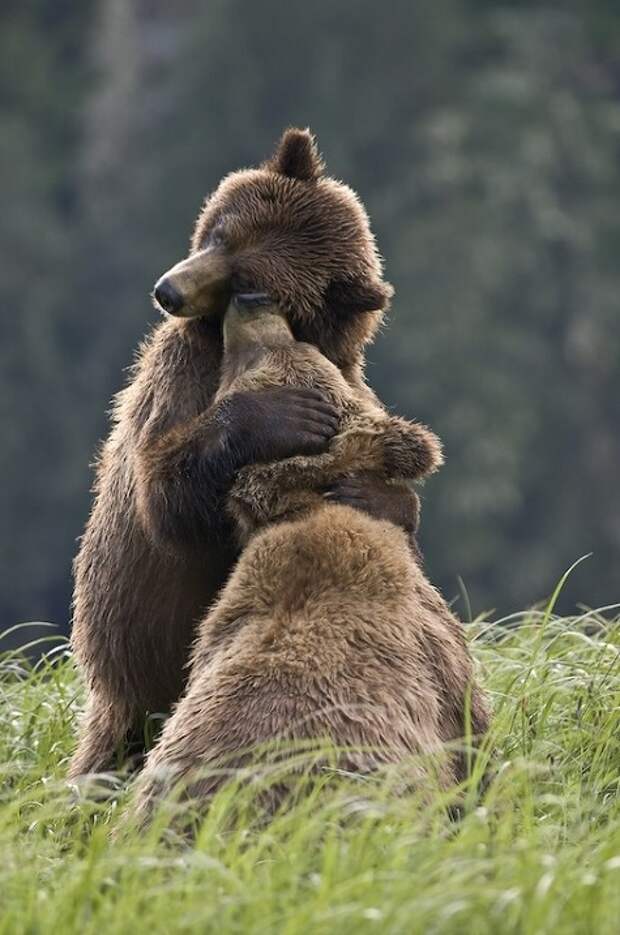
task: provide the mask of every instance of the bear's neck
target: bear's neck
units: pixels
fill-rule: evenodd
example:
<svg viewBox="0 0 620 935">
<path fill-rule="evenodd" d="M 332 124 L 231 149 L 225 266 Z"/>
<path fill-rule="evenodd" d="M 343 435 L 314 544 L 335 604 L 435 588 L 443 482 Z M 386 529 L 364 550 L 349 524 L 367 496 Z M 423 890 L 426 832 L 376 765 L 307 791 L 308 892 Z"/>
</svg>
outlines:
<svg viewBox="0 0 620 935">
<path fill-rule="evenodd" d="M 270 350 L 278 347 L 287 346 L 295 342 L 290 328 L 285 319 L 281 314 L 268 311 L 251 314 L 240 313 L 232 307 L 227 313 L 224 320 L 223 329 L 224 358 L 232 359 L 240 355 L 261 350 Z"/>
<path fill-rule="evenodd" d="M 229 329 L 227 353 L 225 353 L 224 323 L 203 318 L 193 319 L 174 319 L 175 325 L 183 330 L 192 343 L 196 342 L 201 351 L 217 358 L 213 363 L 218 369 L 224 366 L 226 356 L 229 366 L 239 374 L 255 364 L 273 345 L 267 346 L 264 333 L 260 340 L 248 339 L 249 335 L 238 332 L 235 337 Z M 355 334 L 347 340 L 335 340 L 333 330 L 318 326 L 310 327 L 292 323 L 293 341 L 306 343 L 315 346 L 329 360 L 338 367 L 349 382 L 364 381 L 364 342 Z M 277 343 L 281 346 L 291 340 L 290 331 L 287 339 L 282 335 Z"/>
<path fill-rule="evenodd" d="M 224 318 L 223 337 L 222 385 L 232 383 L 236 378 L 250 369 L 255 369 L 270 352 L 278 348 L 287 347 L 295 343 L 290 329 L 285 319 L 279 313 L 275 314 L 266 311 L 248 315 L 239 313 L 233 307 Z"/>
</svg>

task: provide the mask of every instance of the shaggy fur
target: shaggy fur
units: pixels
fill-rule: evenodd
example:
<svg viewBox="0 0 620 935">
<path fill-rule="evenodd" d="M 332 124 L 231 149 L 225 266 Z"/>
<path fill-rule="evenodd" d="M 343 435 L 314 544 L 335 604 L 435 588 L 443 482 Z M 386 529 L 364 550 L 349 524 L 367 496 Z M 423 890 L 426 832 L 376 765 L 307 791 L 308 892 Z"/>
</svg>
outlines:
<svg viewBox="0 0 620 935">
<path fill-rule="evenodd" d="M 273 158 L 261 168 L 230 174 L 206 202 L 198 218 L 189 258 L 165 275 L 184 291 L 183 317 L 165 319 L 142 346 L 131 382 L 115 400 L 112 431 L 103 448 L 97 468 L 94 503 L 75 565 L 73 649 L 89 689 L 89 701 L 70 775 L 103 770 L 116 764 L 115 752 L 133 730 L 139 732 L 147 712 L 168 712 L 183 690 L 195 626 L 226 580 L 238 553 L 232 527 L 223 505 L 237 469 L 260 458 L 270 445 L 249 447 L 250 429 L 261 407 L 276 407 L 277 397 L 246 394 L 228 398 L 225 405 L 214 405 L 222 354 L 221 318 L 231 293 L 243 287 L 268 292 L 284 307 L 296 337 L 316 345 L 341 371 L 349 384 L 365 394 L 362 347 L 372 338 L 392 291 L 382 278 L 380 261 L 363 207 L 350 188 L 324 176 L 314 140 L 307 131 L 287 131 Z M 415 495 L 402 488 L 396 497 L 405 527 L 416 513 Z M 283 430 L 279 418 L 264 420 L 266 436 Z"/>
<path fill-rule="evenodd" d="M 338 369 L 313 346 L 295 342 L 284 318 L 271 308 L 243 313 L 232 305 L 224 324 L 225 346 L 221 397 L 245 389 L 287 384 L 319 387 L 335 402 L 341 417 L 340 431 L 325 455 L 291 458 L 273 464 L 248 466 L 241 472 L 230 494 L 230 506 L 246 547 L 220 599 L 199 628 L 188 689 L 147 761 L 140 785 L 139 811 L 147 816 L 153 801 L 174 781 L 190 779 L 189 795 L 201 797 L 213 791 L 221 780 L 213 771 L 240 761 L 239 754 L 267 741 L 329 738 L 339 747 L 363 747 L 363 752 L 348 752 L 342 763 L 358 769 L 399 762 L 413 754 L 437 754 L 446 743 L 463 737 L 469 696 L 474 734 L 486 731 L 487 709 L 477 686 L 461 626 L 415 562 L 404 533 L 391 523 L 383 523 L 345 507 L 327 503 L 320 492 L 340 477 L 363 468 L 387 478 L 415 479 L 435 469 L 441 462 L 438 440 L 426 427 L 390 417 L 364 395 L 351 389 Z M 436 765 L 442 785 L 463 778 L 463 757 L 447 754 Z M 212 775 L 195 777 L 206 768 Z M 420 763 L 415 778 L 424 774 Z"/>
<path fill-rule="evenodd" d="M 295 341 L 285 317 L 276 306 L 242 310 L 233 302 L 226 316 L 224 327 L 224 354 L 221 385 L 215 399 L 223 401 L 237 393 L 288 385 L 320 389 L 326 398 L 332 401 L 339 415 L 339 431 L 325 454 L 311 457 L 299 456 L 272 463 L 251 465 L 241 470 L 230 493 L 229 509 L 236 522 L 242 546 L 257 529 L 281 519 L 289 519 L 325 504 L 324 493 L 342 478 L 362 472 L 379 475 L 386 480 L 417 480 L 433 472 L 443 463 L 440 441 L 426 426 L 389 415 L 371 397 L 348 384 L 337 367 L 329 361 L 312 345 Z"/>
</svg>

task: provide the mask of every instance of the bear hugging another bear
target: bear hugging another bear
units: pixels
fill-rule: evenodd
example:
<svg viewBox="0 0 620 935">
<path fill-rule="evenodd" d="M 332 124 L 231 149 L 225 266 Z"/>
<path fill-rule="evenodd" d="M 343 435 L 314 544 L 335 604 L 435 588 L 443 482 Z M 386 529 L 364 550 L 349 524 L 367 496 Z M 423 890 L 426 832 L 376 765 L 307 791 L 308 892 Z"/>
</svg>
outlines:
<svg viewBox="0 0 620 935">
<path fill-rule="evenodd" d="M 150 755 L 139 783 L 138 815 L 144 819 L 162 794 L 182 780 L 186 796 L 204 801 L 231 771 L 247 762 L 248 750 L 271 741 L 331 740 L 342 750 L 339 766 L 363 772 L 423 755 L 409 765 L 409 780 L 420 780 L 429 766 L 444 788 L 465 776 L 465 757 L 453 751 L 437 758 L 438 751 L 464 735 L 468 691 L 477 727 L 485 717 L 483 702 L 475 686 L 461 627 L 421 572 L 402 529 L 326 499 L 320 493 L 340 478 L 362 470 L 390 479 L 417 479 L 441 464 L 438 440 L 426 427 L 389 416 L 365 394 L 350 387 L 339 370 L 311 345 L 295 341 L 283 312 L 269 303 L 244 305 L 240 296 L 224 317 L 224 355 L 218 400 L 237 392 L 287 384 L 319 388 L 334 404 L 340 416 L 339 431 L 326 453 L 244 467 L 232 487 L 229 502 L 244 550 L 218 601 L 198 629 L 188 688 Z"/>
<path fill-rule="evenodd" d="M 486 731 L 488 716 L 459 623 L 420 570 L 415 543 L 418 499 L 404 481 L 429 473 L 440 464 L 440 445 L 427 428 L 387 415 L 363 380 L 363 348 L 373 336 L 390 296 L 364 209 L 350 189 L 326 176 L 310 133 L 289 129 L 267 164 L 227 176 L 205 204 L 195 228 L 190 255 L 156 284 L 155 299 L 169 314 L 143 346 L 130 383 L 115 399 L 112 430 L 98 461 L 94 506 L 76 559 L 73 646 L 90 691 L 71 777 L 116 767 L 133 744 L 140 754 L 145 716 L 177 707 L 149 758 L 140 784 L 142 809 L 148 810 L 165 774 L 166 783 L 263 741 L 318 737 L 375 751 L 350 765 L 361 769 L 435 750 L 466 735 L 466 709 L 474 736 Z M 464 758 L 452 754 L 444 760 L 444 784 L 463 778 Z M 206 795 L 214 785 L 204 778 L 193 783 L 192 794 Z M 266 293 L 271 304 L 244 302 L 243 293 Z M 191 674 L 186 684 L 192 642 Z"/>
</svg>

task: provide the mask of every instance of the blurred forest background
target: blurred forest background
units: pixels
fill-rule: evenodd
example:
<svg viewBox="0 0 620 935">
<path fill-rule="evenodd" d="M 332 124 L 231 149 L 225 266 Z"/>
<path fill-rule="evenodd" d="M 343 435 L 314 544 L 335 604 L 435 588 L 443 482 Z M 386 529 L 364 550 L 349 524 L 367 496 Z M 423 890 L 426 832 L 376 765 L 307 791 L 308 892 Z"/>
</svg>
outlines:
<svg viewBox="0 0 620 935">
<path fill-rule="evenodd" d="M 447 466 L 423 491 L 422 541 L 430 574 L 450 599 L 464 580 L 473 609 L 517 610 L 546 596 L 569 563 L 588 551 L 595 554 L 574 573 L 564 603 L 598 605 L 620 599 L 620 11 L 617 0 L 494 3 L 477 0 L 282 2 L 228 0 L 4 0 L 0 13 L 0 238 L 2 467 L 0 629 L 21 620 L 46 619 L 65 626 L 69 617 L 71 560 L 88 510 L 91 458 L 105 431 L 109 397 L 122 385 L 137 342 L 156 319 L 147 294 L 161 272 L 184 254 L 199 203 L 225 172 L 266 158 L 283 127 L 291 123 L 313 127 L 331 173 L 350 182 L 367 204 L 396 294 L 389 326 L 369 354 L 369 380 L 397 411 L 428 421 L 446 441 Z"/>
</svg>

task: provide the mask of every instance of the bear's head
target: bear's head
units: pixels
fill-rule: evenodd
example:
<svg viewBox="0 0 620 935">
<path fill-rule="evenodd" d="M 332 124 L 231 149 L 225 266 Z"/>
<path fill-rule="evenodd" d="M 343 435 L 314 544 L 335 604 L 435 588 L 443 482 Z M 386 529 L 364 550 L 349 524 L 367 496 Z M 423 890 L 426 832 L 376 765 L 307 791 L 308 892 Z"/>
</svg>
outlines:
<svg viewBox="0 0 620 935">
<path fill-rule="evenodd" d="M 324 167 L 311 131 L 291 128 L 284 133 L 272 157 L 256 169 L 238 171 L 226 176 L 212 195 L 207 198 L 196 223 L 189 256 L 167 271 L 156 284 L 153 298 L 166 313 L 185 318 L 201 318 L 219 323 L 233 294 L 255 292 L 267 293 L 284 309 L 296 339 L 314 343 L 340 367 L 354 362 L 362 346 L 373 337 L 394 290 L 382 277 L 382 265 L 365 210 L 355 193 L 346 185 L 324 175 Z"/>
</svg>

